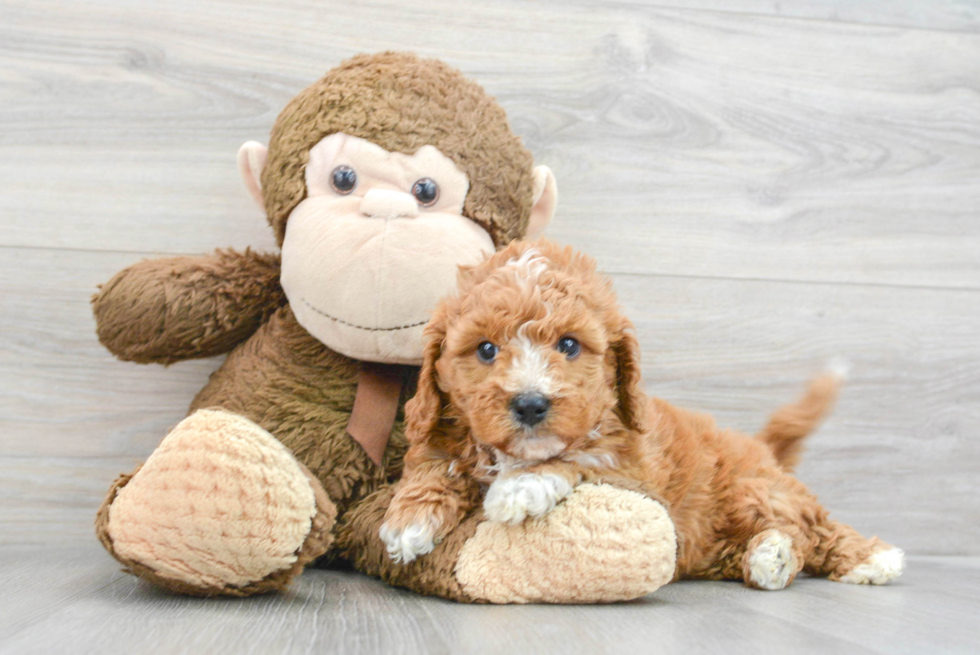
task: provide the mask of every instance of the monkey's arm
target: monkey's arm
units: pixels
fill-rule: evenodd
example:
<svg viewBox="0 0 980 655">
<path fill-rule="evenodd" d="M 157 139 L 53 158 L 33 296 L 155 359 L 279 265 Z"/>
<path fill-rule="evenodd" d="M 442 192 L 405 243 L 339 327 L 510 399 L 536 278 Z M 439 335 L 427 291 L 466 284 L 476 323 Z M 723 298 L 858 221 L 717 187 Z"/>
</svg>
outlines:
<svg viewBox="0 0 980 655">
<path fill-rule="evenodd" d="M 196 257 L 179 257 L 144 261 L 124 269 L 103 285 L 92 300 L 99 340 L 120 359 L 137 362 L 169 364 L 180 360 L 213 356 L 229 351 L 252 334 L 267 317 L 286 301 L 279 283 L 280 259 L 278 254 L 263 254 L 247 251 L 219 250 L 211 255 Z"/>
</svg>

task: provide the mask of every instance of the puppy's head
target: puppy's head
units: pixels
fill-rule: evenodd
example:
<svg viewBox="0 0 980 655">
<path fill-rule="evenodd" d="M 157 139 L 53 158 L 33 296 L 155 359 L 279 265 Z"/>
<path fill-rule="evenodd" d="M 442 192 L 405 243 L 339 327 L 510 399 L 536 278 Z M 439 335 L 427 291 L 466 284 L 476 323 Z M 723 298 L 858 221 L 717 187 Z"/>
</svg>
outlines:
<svg viewBox="0 0 980 655">
<path fill-rule="evenodd" d="M 615 420 L 631 430 L 644 430 L 645 399 L 642 393 L 637 343 L 630 323 L 620 312 L 609 280 L 596 272 L 595 261 L 582 254 L 543 240 L 534 243 L 514 242 L 478 266 L 460 270 L 458 293 L 443 300 L 426 329 L 427 341 L 417 394 L 407 407 L 408 437 L 413 443 L 448 437 L 447 424 L 467 427 L 477 442 L 520 460 L 549 459 L 595 438 L 603 421 Z"/>
</svg>

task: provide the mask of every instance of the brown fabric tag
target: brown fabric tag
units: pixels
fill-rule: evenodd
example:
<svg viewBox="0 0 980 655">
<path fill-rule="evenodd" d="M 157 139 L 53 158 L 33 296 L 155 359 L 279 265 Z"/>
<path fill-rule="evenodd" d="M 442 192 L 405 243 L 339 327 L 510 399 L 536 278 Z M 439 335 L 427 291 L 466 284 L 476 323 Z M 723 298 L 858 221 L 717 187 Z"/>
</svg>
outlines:
<svg viewBox="0 0 980 655">
<path fill-rule="evenodd" d="M 357 388 L 353 407 L 347 427 L 347 433 L 357 441 L 375 464 L 380 465 L 394 425 L 402 386 L 402 366 L 363 362 L 358 377 Z"/>
</svg>

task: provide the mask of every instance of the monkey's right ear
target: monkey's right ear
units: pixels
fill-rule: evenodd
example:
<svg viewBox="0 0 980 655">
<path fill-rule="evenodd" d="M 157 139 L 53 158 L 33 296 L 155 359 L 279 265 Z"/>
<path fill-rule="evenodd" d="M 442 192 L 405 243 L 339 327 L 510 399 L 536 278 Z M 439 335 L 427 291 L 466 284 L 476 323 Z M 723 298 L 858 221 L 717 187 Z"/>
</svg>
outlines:
<svg viewBox="0 0 980 655">
<path fill-rule="evenodd" d="M 248 141 L 240 147 L 237 157 L 238 168 L 248 192 L 258 205 L 264 210 L 264 201 L 261 186 L 261 174 L 266 162 L 268 151 L 267 147 L 255 141 Z"/>
<path fill-rule="evenodd" d="M 533 206 L 524 238 L 529 241 L 538 239 L 550 223 L 556 210 L 558 195 L 556 182 L 553 173 L 547 166 L 540 165 L 533 168 Z"/>
</svg>

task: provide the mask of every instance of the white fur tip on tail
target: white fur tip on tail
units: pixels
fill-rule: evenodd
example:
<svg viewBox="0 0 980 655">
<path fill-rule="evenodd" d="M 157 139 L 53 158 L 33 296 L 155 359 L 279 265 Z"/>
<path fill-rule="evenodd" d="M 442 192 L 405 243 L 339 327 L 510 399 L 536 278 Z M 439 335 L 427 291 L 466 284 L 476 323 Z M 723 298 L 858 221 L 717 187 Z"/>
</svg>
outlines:
<svg viewBox="0 0 980 655">
<path fill-rule="evenodd" d="M 834 358 L 826 365 L 826 372 L 834 377 L 841 382 L 845 381 L 850 377 L 851 369 L 851 364 L 845 358 Z"/>
</svg>

